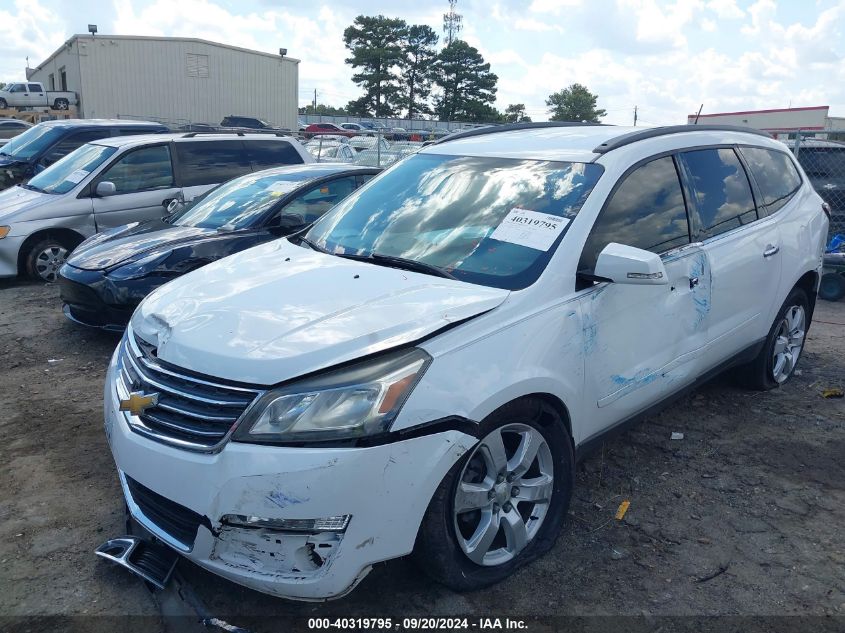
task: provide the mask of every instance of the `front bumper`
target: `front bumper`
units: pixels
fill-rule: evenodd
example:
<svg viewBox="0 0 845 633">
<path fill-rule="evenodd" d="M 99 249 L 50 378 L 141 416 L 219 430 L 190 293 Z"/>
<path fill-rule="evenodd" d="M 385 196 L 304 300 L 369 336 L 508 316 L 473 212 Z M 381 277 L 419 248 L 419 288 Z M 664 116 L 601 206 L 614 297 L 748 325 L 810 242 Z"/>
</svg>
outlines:
<svg viewBox="0 0 845 633">
<path fill-rule="evenodd" d="M 118 287 L 101 271 L 93 270 L 84 270 L 65 264 L 59 271 L 58 280 L 61 298 L 63 302 L 65 316 L 78 324 L 113 331 L 122 331 L 126 326 L 134 311 L 144 294 L 132 293 L 131 289 Z"/>
<path fill-rule="evenodd" d="M 459 431 L 447 431 L 369 448 L 307 448 L 277 447 L 230 442 L 217 454 L 192 453 L 156 442 L 131 431 L 124 412 L 120 412 L 114 380 L 115 364 L 113 359 L 106 381 L 104 409 L 106 431 L 130 511 L 139 523 L 185 557 L 212 572 L 240 584 L 275 596 L 303 600 L 321 600 L 339 597 L 352 590 L 375 563 L 411 553 L 421 519 L 436 488 L 453 465 L 477 440 Z M 221 517 L 234 514 L 272 519 L 314 519 L 347 515 L 351 517 L 344 532 L 307 533 L 222 525 Z M 185 525 L 198 526 L 192 543 L 186 536 Z"/>
<path fill-rule="evenodd" d="M 18 275 L 18 259 L 21 247 L 27 236 L 12 236 L 8 235 L 0 240 L 0 278 L 5 277 L 13 277 Z"/>
</svg>

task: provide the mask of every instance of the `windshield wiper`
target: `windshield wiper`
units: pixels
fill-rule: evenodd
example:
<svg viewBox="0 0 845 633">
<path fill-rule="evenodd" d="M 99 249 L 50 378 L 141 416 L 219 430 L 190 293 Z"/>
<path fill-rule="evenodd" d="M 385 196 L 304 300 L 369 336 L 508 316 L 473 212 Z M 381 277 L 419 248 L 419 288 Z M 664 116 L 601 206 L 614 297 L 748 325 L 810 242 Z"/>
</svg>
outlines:
<svg viewBox="0 0 845 633">
<path fill-rule="evenodd" d="M 305 244 L 313 250 L 323 253 L 328 254 L 334 254 L 328 250 L 318 245 L 307 238 L 301 235 L 292 236 L 300 242 Z"/>
<path fill-rule="evenodd" d="M 337 254 L 341 257 L 361 261 L 379 264 L 385 264 L 392 267 L 428 274 L 435 276 L 456 280 L 455 276 L 444 269 L 428 263 L 396 256 L 387 255 L 376 253 L 372 253 L 365 255 Z"/>
</svg>

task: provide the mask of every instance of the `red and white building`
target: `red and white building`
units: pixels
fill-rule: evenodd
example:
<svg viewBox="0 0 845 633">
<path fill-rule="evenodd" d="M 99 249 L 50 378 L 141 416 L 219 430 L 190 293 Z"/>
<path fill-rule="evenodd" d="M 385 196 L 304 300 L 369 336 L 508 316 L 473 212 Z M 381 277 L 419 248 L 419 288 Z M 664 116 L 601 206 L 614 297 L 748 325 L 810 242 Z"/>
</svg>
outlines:
<svg viewBox="0 0 845 633">
<path fill-rule="evenodd" d="M 814 106 L 804 107 L 700 114 L 698 118 L 698 124 L 716 124 L 746 126 L 765 131 L 770 133 L 777 138 L 786 138 L 789 134 L 801 131 L 814 132 L 821 138 L 825 130 L 845 130 L 845 117 L 829 117 L 829 106 Z M 696 119 L 696 114 L 690 114 L 687 123 L 694 123 Z"/>
</svg>

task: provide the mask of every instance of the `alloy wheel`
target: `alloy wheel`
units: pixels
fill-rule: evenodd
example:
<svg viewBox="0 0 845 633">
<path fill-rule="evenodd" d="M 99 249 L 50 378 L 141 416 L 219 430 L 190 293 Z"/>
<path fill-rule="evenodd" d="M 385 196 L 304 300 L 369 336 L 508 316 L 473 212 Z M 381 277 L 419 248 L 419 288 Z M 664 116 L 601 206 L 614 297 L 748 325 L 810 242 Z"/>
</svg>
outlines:
<svg viewBox="0 0 845 633">
<path fill-rule="evenodd" d="M 779 384 L 785 382 L 792 373 L 801 353 L 805 337 L 805 312 L 802 306 L 796 305 L 788 308 L 778 329 L 773 347 L 772 370 L 772 377 Z"/>
<path fill-rule="evenodd" d="M 40 252 L 35 259 L 35 268 L 36 272 L 41 279 L 48 282 L 55 282 L 59 268 L 65 263 L 68 253 L 67 249 L 61 246 L 55 245 L 51 245 Z"/>
<path fill-rule="evenodd" d="M 453 514 L 455 533 L 460 546 L 469 559 L 478 565 L 489 566 L 501 565 L 515 558 L 536 536 L 547 515 L 554 488 L 554 465 L 549 444 L 539 430 L 529 425 L 514 423 L 497 428 L 480 441 L 461 472 L 453 498 Z"/>
</svg>

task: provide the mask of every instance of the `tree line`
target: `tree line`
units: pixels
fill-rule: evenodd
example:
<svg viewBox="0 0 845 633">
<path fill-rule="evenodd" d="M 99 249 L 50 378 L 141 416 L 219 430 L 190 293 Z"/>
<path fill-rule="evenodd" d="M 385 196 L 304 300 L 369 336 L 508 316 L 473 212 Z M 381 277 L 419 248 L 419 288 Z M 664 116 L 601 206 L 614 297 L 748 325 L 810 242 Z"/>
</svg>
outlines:
<svg viewBox="0 0 845 633">
<path fill-rule="evenodd" d="M 478 50 L 463 40 L 455 39 L 438 51 L 439 35 L 428 25 L 409 24 L 401 18 L 359 15 L 343 32 L 343 41 L 350 55 L 344 61 L 353 68 L 352 80 L 364 93 L 341 108 L 322 104 L 310 105 L 300 109 L 301 114 L 346 115 L 362 117 L 401 117 L 411 119 L 431 114 L 441 120 L 475 122 L 531 122 L 524 104 L 509 104 L 503 112 L 495 108 L 498 78 Z M 551 120 L 598 121 L 606 112 L 596 108 L 597 96 L 578 83 L 549 96 L 546 102 Z"/>
</svg>

